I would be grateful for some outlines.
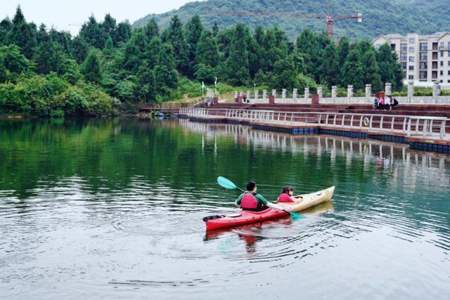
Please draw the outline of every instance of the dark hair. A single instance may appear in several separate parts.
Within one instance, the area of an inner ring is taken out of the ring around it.
[[[293,191],[293,188],[290,186],[284,186],[282,189],[282,193],[286,193],[287,194],[291,191]]]
[[[250,181],[248,182],[246,187],[247,191],[253,191],[256,186],[256,182],[254,181]]]

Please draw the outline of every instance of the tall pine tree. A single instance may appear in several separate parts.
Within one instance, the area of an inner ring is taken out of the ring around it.
[[[226,77],[227,81],[231,84],[236,85],[243,85],[248,84],[250,78],[249,67],[248,52],[247,48],[246,39],[245,29],[242,24],[238,24],[234,29],[229,51],[229,55],[223,66],[223,72]]]
[[[188,48],[188,52],[189,66],[188,74],[191,78],[194,71],[196,60],[197,47],[203,31],[203,26],[199,17],[200,16],[195,16],[185,25],[186,41]]]
[[[102,79],[102,75],[100,63],[99,58],[96,51],[92,50],[93,51],[90,51],[86,59],[81,68],[81,71],[84,76],[84,78],[88,81],[96,83],[100,83]]]
[[[342,72],[343,82],[345,86],[349,85],[353,85],[354,89],[362,89],[364,84],[363,71],[360,58],[360,52],[358,48],[353,48],[349,53],[344,64]]]
[[[163,44],[160,51],[158,60],[157,64],[154,69],[155,83],[155,88],[157,95],[165,96],[169,95],[171,90],[177,87],[177,76],[175,58],[171,45],[167,44]]]
[[[185,75],[189,75],[189,67],[188,50],[188,46],[186,42],[183,30],[183,26],[178,16],[174,16],[171,20],[169,27],[166,31],[164,35],[165,40],[163,41],[170,43],[172,47],[176,65],[178,70]]]

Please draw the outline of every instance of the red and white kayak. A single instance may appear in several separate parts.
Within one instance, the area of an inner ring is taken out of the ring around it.
[[[289,216],[290,214],[284,210],[268,208],[268,209],[259,212],[249,211],[242,211],[238,214],[225,216],[223,215],[206,217],[203,219],[206,224],[206,230],[208,231],[212,230],[223,229],[256,223],[268,220],[278,219]],[[299,199],[295,202],[289,203],[278,203],[278,207],[296,212],[303,211],[319,204],[326,202],[331,201],[334,193],[335,186],[313,193],[296,196]]]
[[[269,208],[262,211],[257,212],[251,211],[247,211],[243,210],[238,214],[226,216],[217,216],[207,217],[203,219],[206,225],[206,230],[213,230],[222,229],[245,225],[270,220],[278,219],[291,216],[288,212],[281,210]]]

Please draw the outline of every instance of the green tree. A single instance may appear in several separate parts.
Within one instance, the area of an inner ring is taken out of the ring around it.
[[[72,44],[72,48],[71,52],[72,56],[78,63],[82,63],[86,58],[88,53],[89,47],[89,46],[83,39],[79,37],[75,37]]]
[[[99,58],[97,52],[93,50],[89,52],[89,53],[81,68],[81,71],[84,76],[84,78],[88,81],[96,83],[100,83],[102,79],[102,72],[101,70]]]
[[[388,82],[393,84],[394,89],[401,89],[402,85],[403,73],[400,65],[397,61],[397,57],[388,44],[385,44],[380,47],[377,52],[377,61],[380,69],[381,81],[384,83]]]
[[[201,82],[203,82],[207,84],[213,84],[217,75],[216,69],[213,67],[201,63],[196,65],[196,70],[194,74],[196,79]]]
[[[170,95],[170,90],[176,88],[177,84],[177,76],[175,58],[171,45],[167,44],[163,44],[161,48],[157,64],[154,69],[155,83],[155,88],[157,96],[162,97]]]
[[[100,28],[101,28],[103,32],[103,37],[104,35],[105,39],[108,39],[108,37],[113,37],[117,29],[117,23],[115,19],[109,14],[106,14],[102,23],[101,25],[100,23]]]
[[[62,65],[63,79],[72,84],[76,84],[81,78],[82,77],[78,63],[74,60],[70,58],[65,58]]]
[[[19,75],[29,72],[30,68],[30,63],[28,59],[22,54],[19,48],[15,45],[11,45],[7,46],[0,46],[0,82],[11,81],[15,81]]]
[[[51,72],[55,72],[61,75],[63,74],[64,70],[63,66],[65,58],[63,51],[59,45],[51,40],[49,36],[45,39],[47,40],[43,40],[40,45],[37,49],[33,58],[36,65],[36,71],[41,74],[48,74]]]
[[[350,50],[350,45],[349,40],[347,37],[343,37],[339,42],[337,49],[338,55],[338,65],[340,70],[339,71],[339,78],[338,83],[342,85],[344,85],[345,84],[343,80],[342,73],[343,67],[344,65]]]
[[[382,89],[382,85],[379,66],[378,65],[375,52],[373,48],[369,48],[363,55],[361,58],[361,64],[363,72],[363,78],[364,78],[363,82],[366,84],[372,84],[372,91],[378,91]]]
[[[138,97],[143,101],[148,103],[154,101],[156,96],[155,91],[155,74],[153,70],[154,69],[147,68],[149,67],[145,65],[140,68],[137,76],[138,78],[139,89],[138,90]]]
[[[322,61],[320,67],[320,83],[325,85],[332,86],[338,83],[339,70],[338,61],[338,57],[336,49],[333,43],[330,43],[325,49],[323,54]]]
[[[164,36],[166,37],[164,41],[170,43],[172,47],[174,55],[177,68],[181,73],[185,75],[189,75],[189,69],[188,48],[183,31],[183,26],[178,16],[174,16],[171,20],[169,27],[166,31]]]
[[[245,29],[242,24],[238,24],[234,29],[234,33],[231,42],[229,52],[229,56],[225,62],[223,68],[224,75],[225,75],[228,82],[235,85],[244,85],[248,83],[250,79],[249,66],[247,45],[246,42]]]
[[[320,53],[318,37],[315,33],[307,29],[303,31],[297,39],[296,44],[296,50],[303,56],[305,70],[305,74],[314,76],[315,77],[320,64]]]
[[[20,7],[18,7],[15,15],[12,21],[12,26],[9,32],[8,37],[8,41],[20,47],[21,51],[27,58],[31,58],[33,55],[33,49],[36,45],[36,35],[37,31],[34,24],[27,24],[27,23],[23,14]]]
[[[147,68],[152,69],[155,67],[158,61],[161,48],[161,42],[160,38],[156,36],[147,44],[144,57],[144,62]]]
[[[212,67],[216,67],[218,65],[220,57],[219,56],[219,52],[217,43],[212,33],[208,31],[204,31],[201,36],[197,46],[196,55],[196,63],[201,64]]]
[[[188,49],[188,54],[187,52],[189,63],[189,68],[188,75],[192,77],[196,62],[196,56],[198,44],[203,32],[203,26],[199,17],[200,16],[196,16],[192,17],[190,21],[185,25],[185,29],[186,41]]]
[[[72,38],[69,32],[60,32],[54,29],[51,29],[48,35],[51,41],[58,44],[61,50],[62,49],[63,50],[65,54],[70,55],[70,54],[72,50]]]
[[[12,23],[11,22],[7,17],[0,22],[0,45],[3,45],[8,43],[8,34],[12,27]]]
[[[136,74],[140,66],[145,55],[147,44],[146,46],[145,38],[143,30],[138,30],[133,33],[133,35],[127,43],[124,50],[123,57],[122,67],[127,71]]]
[[[212,33],[215,38],[218,34],[219,32],[219,27],[217,23],[215,22],[213,25],[212,29]]]
[[[115,45],[119,45],[128,41],[131,36],[132,31],[131,26],[128,22],[120,22],[117,27],[112,36]]]
[[[90,45],[99,49],[101,49],[104,47],[106,38],[107,38],[101,26],[96,20],[94,16],[90,16],[88,22],[83,24],[80,31],[79,36]]]
[[[159,29],[158,25],[155,20],[156,19],[151,19],[144,28],[144,32],[145,38],[147,43],[151,41],[153,38],[158,37],[159,37]]]
[[[271,85],[272,88],[278,89],[282,88],[291,89],[296,88],[298,84],[296,67],[292,55],[287,57],[279,60],[275,63],[274,68],[274,72],[273,81]]]
[[[103,49],[103,52],[107,55],[111,55],[114,48],[113,41],[111,37],[112,36],[108,36],[108,38],[106,40],[105,45]]]
[[[363,79],[364,81],[363,74],[363,69],[361,63],[360,56],[360,52],[357,48],[353,48],[349,53],[344,64],[342,72],[343,81],[344,85],[352,85],[356,89],[363,89]]]

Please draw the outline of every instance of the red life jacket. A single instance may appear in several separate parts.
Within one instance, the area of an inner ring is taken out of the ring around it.
[[[288,194],[284,193],[280,194],[278,198],[278,202],[290,203],[294,202]]]
[[[241,200],[241,205],[240,205],[242,209],[257,209],[258,205],[258,201],[255,196],[251,193],[247,192],[245,192],[242,199]]]

